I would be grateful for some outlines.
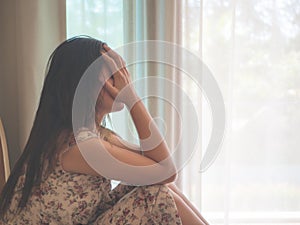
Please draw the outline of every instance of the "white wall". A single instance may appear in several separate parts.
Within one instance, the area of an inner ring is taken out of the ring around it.
[[[13,164],[18,156],[20,152],[19,137],[19,128],[18,107],[17,66],[16,67],[17,61],[16,54],[17,56],[16,39],[16,0],[12,0],[10,1],[2,1],[0,4],[0,28],[1,32],[0,39],[0,113],[6,133],[8,145],[11,164]]]
[[[12,167],[25,145],[30,131],[37,107],[44,79],[46,63],[50,55],[57,45],[65,39],[66,35],[65,1],[55,0],[50,1],[44,0],[33,0],[29,1],[15,0],[2,0],[0,3],[0,115],[3,121],[5,127],[11,164]]]

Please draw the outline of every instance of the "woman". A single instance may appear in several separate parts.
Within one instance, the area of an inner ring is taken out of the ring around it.
[[[0,203],[0,224],[156,224],[208,224],[171,182],[176,178],[176,170],[170,158],[167,146],[154,124],[152,119],[130,84],[130,76],[121,57],[111,50],[107,45],[96,39],[85,37],[75,37],[64,42],[54,51],[50,57],[47,68],[47,74],[44,84],[39,105],[31,132],[28,141],[22,154],[15,166],[1,194]],[[113,132],[101,125],[108,113],[122,109],[124,105],[128,106],[140,140],[139,152],[131,145],[123,140]],[[81,80],[89,66],[101,56],[102,61],[100,72],[86,83],[89,98],[82,98],[82,107],[78,109],[81,121],[80,126],[73,132],[72,109],[74,114],[73,100]],[[97,169],[83,158],[86,147],[98,146],[93,150],[104,155],[96,160],[98,165]],[[103,158],[107,153],[119,162],[128,171],[134,167],[137,172],[129,175],[120,169],[114,169]],[[121,184],[111,190],[111,179],[118,180],[128,184],[134,184],[138,186]],[[145,180],[157,181],[145,185]],[[94,109],[90,107],[92,101],[96,102]],[[145,141],[149,137],[152,144]]]

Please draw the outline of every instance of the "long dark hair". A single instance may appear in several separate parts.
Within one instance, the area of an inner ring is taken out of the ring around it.
[[[26,145],[23,152],[14,167],[7,182],[2,191],[0,198],[0,217],[4,216],[5,213],[9,207],[13,196],[16,185],[20,176],[25,174],[25,181],[20,200],[18,204],[18,209],[22,209],[25,207],[32,190],[34,186],[40,185],[44,171],[51,171],[56,160],[56,152],[66,138],[72,134],[72,106],[75,90],[82,76],[88,67],[101,55],[100,50],[103,44],[101,41],[85,36],[79,36],[67,40],[60,44],[51,55],[48,62],[46,70],[46,76],[41,95],[39,104],[31,131]]]

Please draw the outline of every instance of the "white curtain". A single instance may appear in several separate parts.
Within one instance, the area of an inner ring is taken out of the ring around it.
[[[0,54],[0,113],[6,132],[11,168],[19,156],[27,140],[33,121],[37,107],[43,83],[47,61],[51,53],[60,42],[64,40],[66,36],[65,9],[65,1],[56,0],[52,1],[42,0],[32,0],[28,1],[17,0],[1,1],[0,6],[0,27],[1,31]]]
[[[68,36],[79,34],[87,34],[108,42],[112,47],[116,48],[130,42],[149,40],[161,40],[174,43],[192,52],[206,64],[216,80],[223,95],[226,109],[226,136],[217,158],[205,172],[199,172],[201,160],[205,154],[214,126],[210,101],[195,86],[195,82],[173,68],[165,67],[150,62],[128,67],[135,79],[147,76],[164,76],[182,86],[197,107],[200,120],[200,146],[181,172],[178,184],[189,198],[212,224],[300,224],[300,155],[299,151],[300,99],[300,7],[299,0],[186,0],[173,1],[145,0],[122,1],[118,0],[93,1],[79,0],[67,0],[67,20]],[[166,136],[171,147],[178,141],[178,123],[174,111],[163,101],[148,98],[145,102],[152,114],[162,118],[169,130],[176,131]],[[132,124],[125,123],[124,116],[116,119],[118,128],[125,137],[131,138]],[[185,102],[181,102],[182,96],[172,89],[173,100],[180,103],[183,110],[183,117],[188,115],[189,108],[185,108]],[[142,91],[147,92],[156,87],[158,93],[163,94],[166,88],[158,84],[154,87],[146,84]],[[209,88],[208,77],[202,79],[204,89]],[[158,121],[160,127],[164,128],[163,122]],[[174,58],[181,60],[180,53]],[[189,150],[182,148],[183,154]]]
[[[296,224],[300,223],[300,180],[298,175],[300,171],[299,139],[296,134],[300,126],[299,107],[300,79],[300,51],[299,47],[300,39],[300,9],[299,1],[281,1],[277,0],[265,1],[250,0],[244,1],[203,1],[203,59],[210,67],[219,83],[225,99],[227,118],[227,135],[221,153],[216,161],[207,172],[203,174],[202,185],[202,193],[203,210],[213,212],[222,212],[218,215],[214,213],[214,217],[219,217],[220,222],[226,224],[249,224],[257,221],[263,224],[269,223]]]

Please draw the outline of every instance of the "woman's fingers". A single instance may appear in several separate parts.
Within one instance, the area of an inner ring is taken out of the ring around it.
[[[108,54],[104,54],[101,56],[103,60],[105,65],[107,65],[111,73],[109,77],[113,74],[117,72],[118,70],[117,66],[114,60],[107,55]]]
[[[114,59],[119,69],[121,69],[127,66],[126,65],[126,64],[123,58],[113,50],[105,44],[103,44],[103,47],[106,51],[109,56]]]
[[[117,96],[119,92],[119,90],[113,86],[110,82],[106,81],[108,82],[105,82],[105,86],[104,86],[107,91],[112,97],[113,98],[115,99]]]
[[[119,69],[128,77],[126,78],[130,78],[130,75],[126,67],[126,63],[122,57],[117,53],[110,48],[105,42],[103,45],[103,48],[111,58],[115,61],[118,68]]]
[[[109,56],[106,54],[102,55],[102,56],[104,60],[106,64],[107,63],[108,66],[110,70],[113,75],[118,75],[116,74],[122,75],[122,72],[125,71],[119,68],[118,67],[114,59]]]
[[[106,54],[102,55],[104,61],[107,65],[110,71],[113,76],[114,84],[114,86],[120,90],[128,84],[129,84],[129,80],[125,70],[123,69],[119,70],[115,62],[111,57]]]
[[[128,86],[131,87],[130,82],[131,84],[130,77],[130,76],[126,68],[123,60],[117,53],[112,50],[106,45],[103,45],[104,49],[108,52],[102,55],[104,61],[113,75],[113,84],[107,85],[107,88],[113,98],[117,97],[118,92],[117,94],[116,89],[119,93],[123,88]],[[120,68],[120,64],[122,64],[121,66]],[[118,61],[119,63],[115,62]]]

